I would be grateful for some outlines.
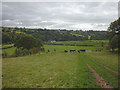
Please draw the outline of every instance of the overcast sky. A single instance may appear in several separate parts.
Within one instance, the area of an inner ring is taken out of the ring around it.
[[[41,2],[19,2],[3,2],[2,5],[2,22],[3,26],[10,26],[14,27],[16,26],[21,27],[38,28],[57,29],[65,29],[81,30],[79,29],[86,30],[107,30],[107,28],[111,22],[112,22],[118,18],[118,3],[116,2],[75,2],[77,3],[70,2],[66,3],[54,2],[45,2],[47,3]]]

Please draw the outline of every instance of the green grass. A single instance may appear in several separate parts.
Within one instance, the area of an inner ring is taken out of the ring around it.
[[[3,55],[5,53],[7,53],[8,56],[10,56],[14,54],[15,52],[16,47],[11,47],[13,48],[3,49],[2,51]]]
[[[13,58],[4,58],[2,64],[3,62],[3,88],[21,88],[19,87],[26,88],[35,88],[39,87],[44,88],[95,88],[99,87],[99,86],[95,84],[94,77],[84,62],[85,61],[87,61],[90,66],[101,76],[108,82],[110,83],[110,85],[117,88],[117,75],[110,71],[99,65],[98,65],[91,60],[91,56],[90,58],[87,53],[82,53],[78,54],[74,53],[53,53],[55,54],[47,53],[49,54],[42,53],[44,54],[28,56]]]
[[[101,52],[95,52],[87,53],[87,56],[93,59],[93,60],[98,62],[102,64],[107,66],[116,71],[118,71],[118,55],[110,52],[103,51]]]
[[[9,47],[15,45],[13,44],[3,44],[2,47],[3,48]]]
[[[76,50],[85,49],[87,53],[88,52],[95,51],[97,49],[104,49],[101,47],[96,47],[90,46],[92,47],[88,46],[72,46],[58,45],[44,45],[44,46],[46,53],[49,49],[51,52],[54,52],[54,49],[56,49],[56,52],[64,52],[65,50],[69,50],[67,51],[74,49]]]
[[[85,41],[62,41],[56,42],[56,44],[60,44],[69,45],[93,45],[99,47],[97,46],[101,46],[102,41],[105,45],[106,44],[108,43],[108,40],[87,40]]]
[[[87,61],[90,66],[101,76],[108,82],[110,83],[110,85],[116,88],[118,87],[117,85],[118,79],[117,75],[109,70],[100,65],[97,65],[94,61],[98,62],[107,66],[111,68],[112,69],[117,71],[118,67],[118,55],[116,54],[110,53],[106,51],[99,52],[95,52],[96,49],[106,49],[99,46],[92,47],[88,46],[75,46],[57,45],[44,45],[45,51],[46,52],[41,52],[41,54],[39,55],[34,55],[21,57],[11,58],[3,58],[2,62],[3,70],[3,88],[39,88],[37,87],[44,88],[97,88],[101,87],[97,85],[96,84],[94,80],[95,79],[89,69],[84,62],[85,61]],[[64,50],[70,50],[73,49],[77,50],[84,49],[87,51],[84,53],[64,53]],[[14,54],[15,48],[16,47],[12,47],[14,48],[4,49],[2,53],[6,52],[10,55]],[[80,43],[82,42],[74,41],[76,42],[73,41],[69,42],[68,43]],[[102,42],[102,40],[98,41],[93,40],[92,43],[101,42]],[[48,50],[49,48],[50,52],[48,53],[46,53]],[[54,49],[56,49],[56,52],[54,52]],[[61,43],[65,43],[63,42],[58,42]],[[65,42],[66,44],[67,42],[67,41]],[[88,42],[87,40],[86,44]],[[108,41],[103,41],[106,42]]]
[[[78,34],[71,34],[77,36],[77,37],[82,36],[80,37],[85,37],[85,36]]]
[[[44,47],[46,51],[46,53],[48,49],[53,52],[54,51],[54,47],[55,48],[57,52],[64,52],[64,50],[68,50],[69,52],[70,49],[74,49],[78,50],[83,49],[87,50],[87,52],[95,51],[97,49],[104,49],[107,47],[101,47],[101,42],[108,43],[108,40],[88,40],[84,41],[59,41],[55,43],[58,44],[66,44],[64,45],[44,45]],[[15,47],[12,48],[4,49],[3,48],[2,53],[6,53],[4,52],[8,53],[9,56],[14,54],[15,50]],[[12,46],[15,44],[6,44],[1,46],[3,47],[1,48],[10,47],[8,46]],[[72,45],[70,44],[75,45],[96,45],[94,46],[65,46],[68,45]]]
[[[96,64],[95,62],[90,59],[93,59],[88,56],[86,56],[88,55],[83,53],[82,55],[82,59],[87,62],[88,62],[89,65],[102,77],[112,86],[115,88],[118,88],[118,75],[114,73],[100,65]],[[112,62],[111,61],[111,63],[112,63]]]
[[[77,54],[73,54],[67,53],[69,54],[61,53],[58,53],[54,54],[49,54],[35,55],[23,57],[11,58],[8,59],[8,58],[3,59],[3,79],[2,84],[3,82],[3,88],[35,88],[39,87],[44,88],[82,88],[94,88],[99,87],[99,86],[95,84],[94,79],[88,68],[82,60]]]

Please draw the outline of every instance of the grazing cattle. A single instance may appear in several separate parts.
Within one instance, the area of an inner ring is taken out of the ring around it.
[[[77,52],[80,53],[80,50]]]
[[[76,52],[76,50],[70,50],[70,52]]]
[[[87,50],[80,50],[81,52],[85,52]]]
[[[50,50],[47,51],[50,52]]]
[[[64,52],[67,53],[69,51],[65,50]]]

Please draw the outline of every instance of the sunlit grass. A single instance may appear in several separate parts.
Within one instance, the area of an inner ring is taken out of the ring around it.
[[[91,58],[86,54],[83,53],[81,56],[83,56],[81,58],[85,60],[98,74],[103,78],[112,86],[115,88],[118,88],[118,75],[109,70],[102,66],[98,64],[92,60],[93,58]],[[112,60],[111,62],[109,61],[107,62],[112,64]],[[104,56],[103,55],[103,57],[104,57]],[[96,59],[96,60],[97,60],[98,59]],[[113,60],[114,60],[114,59],[113,58]],[[103,62],[104,64],[104,61]],[[117,63],[116,62],[116,64],[117,64]],[[95,59],[95,58],[94,58],[94,59]]]
[[[100,87],[96,85],[94,81],[94,78],[90,72],[88,68],[82,60],[83,59],[78,58],[78,56],[79,55],[67,53],[69,54],[61,53],[55,53],[57,54],[52,54],[34,55],[30,56],[13,58],[9,58],[3,59],[3,88],[21,88],[19,87],[26,88],[35,88],[39,87],[46,88],[83,88],[92,87],[90,88]]]
[[[110,52],[103,51],[101,52],[95,52],[87,53],[88,57],[89,57],[98,62],[102,64],[107,66],[116,71],[118,71],[118,55]]]

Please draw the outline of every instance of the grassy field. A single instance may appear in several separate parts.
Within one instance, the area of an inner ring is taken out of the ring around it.
[[[118,71],[118,55],[113,53],[107,52],[92,52],[90,53],[86,53],[89,58],[92,58],[92,60],[96,61],[102,64],[107,66],[116,71]]]
[[[3,48],[2,53],[7,53],[8,56],[10,56],[14,54],[15,52],[16,47],[11,47],[13,48],[4,49]]]
[[[15,45],[13,44],[5,44],[1,46],[3,47],[1,48],[4,48],[9,47]]]
[[[118,87],[117,82],[118,84],[118,78],[117,74],[116,74],[102,66],[102,65],[97,64],[96,62],[98,62],[102,64],[107,66],[116,71],[118,70],[118,55],[116,54],[111,53],[107,51],[95,52],[96,49],[106,49],[102,47],[84,46],[75,46],[55,45],[44,45],[45,51],[46,52],[41,52],[40,54],[32,55],[21,57],[7,58],[3,58],[2,63],[3,75],[3,79],[2,84],[3,82],[3,88],[50,88],[100,88],[100,86],[95,82],[95,78],[88,67],[87,68],[86,62],[102,77],[113,87],[116,88]],[[64,50],[70,50],[72,49],[78,50],[83,49],[87,50],[86,51],[85,53],[69,53],[71,52],[65,53]],[[8,52],[10,54],[14,53],[15,47],[7,49],[6,48],[6,52]],[[48,54],[47,52],[49,48],[50,52]],[[53,50],[56,49],[56,52]]]
[[[16,48],[14,47],[6,49],[2,49],[2,54],[8,53],[6,54],[9,56],[10,56],[14,54]],[[5,44],[1,46],[1,48],[5,48],[10,47],[15,45],[13,44]]]
[[[65,50],[69,50],[67,51],[74,49],[72,50],[76,50],[85,49],[87,53],[88,52],[95,51],[97,49],[104,49],[101,47],[96,47],[90,46],[92,47],[86,46],[72,46],[58,45],[44,45],[45,50],[47,53],[47,50],[51,50],[49,51],[54,52],[54,49],[56,49],[56,52],[64,52]]]
[[[32,88],[40,87],[45,88],[43,87],[50,88],[55,88],[53,87],[60,88],[64,88],[66,87],[71,88],[75,88],[82,87],[80,88],[95,87],[99,87],[99,86],[95,84],[93,80],[94,78],[90,72],[90,71],[83,61],[77,57],[79,56],[77,55],[76,55],[68,53],[69,54],[61,53],[58,53],[54,54],[47,54],[28,56],[24,57],[10,58],[9,59],[7,58],[3,60],[3,88],[9,88],[9,87],[13,88],[17,87],[18,88],[22,87],[25,88]]]
[[[56,42],[56,44],[60,44],[69,45],[93,45],[98,47],[99,46],[100,48],[102,41],[105,45],[106,44],[110,41],[106,40],[87,40],[85,41],[62,41]]]
[[[87,50],[87,52],[95,51],[97,49],[104,49],[107,47],[101,47],[101,42],[105,42],[103,43],[106,44],[109,42],[106,40],[89,40],[85,41],[60,41],[55,43],[58,44],[66,44],[64,45],[44,45],[44,47],[47,53],[48,49],[53,52],[55,48],[56,50],[56,52],[64,52],[64,50],[68,50],[68,52],[71,48],[72,49],[78,50],[83,49]],[[8,55],[9,56],[14,54],[16,48],[14,47],[8,49],[4,49],[3,48],[2,53],[7,53]],[[2,48],[9,47],[9,46],[13,46],[15,44],[8,44],[6,45],[2,45]],[[94,46],[70,46],[71,45],[96,45]],[[66,46],[67,44],[68,46]]]
[[[92,61],[92,59],[96,60],[98,59],[94,57],[94,58],[89,57],[86,53],[80,56],[82,56],[81,60],[82,59],[88,63],[94,70],[108,82],[109,82],[109,84],[115,88],[119,87],[118,86],[118,75],[107,69],[102,66],[97,64],[96,62]],[[109,65],[111,63],[112,65],[114,61],[114,60],[118,61],[118,59],[115,59],[111,61],[110,62],[105,64],[105,65]],[[109,58],[110,57],[106,58],[102,61],[104,61],[107,62],[107,61]],[[113,64],[116,65],[119,63],[117,63],[117,62]],[[102,56],[105,57],[107,56]],[[93,54],[93,56],[94,56],[94,55]],[[104,63],[105,62],[103,62],[103,63]]]

